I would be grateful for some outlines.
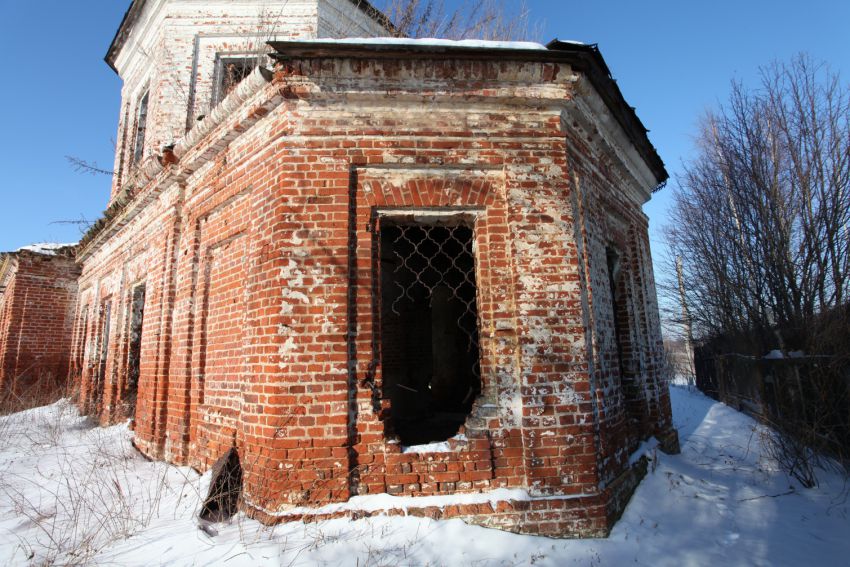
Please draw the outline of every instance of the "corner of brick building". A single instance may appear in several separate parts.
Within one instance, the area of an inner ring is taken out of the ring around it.
[[[517,532],[564,537],[606,536],[648,467],[635,453],[653,435],[667,451],[678,447],[662,371],[661,339],[645,216],[640,208],[652,187],[614,123],[592,90],[568,64],[534,60],[464,59],[464,55],[405,55],[397,60],[363,52],[353,57],[328,51],[319,56],[288,56],[271,78],[255,74],[157,161],[155,155],[126,168],[129,191],[97,233],[83,245],[71,373],[81,390],[80,405],[107,423],[133,416],[136,446],[146,455],[205,470],[233,446],[243,467],[242,509],[267,523],[386,513],[451,518]],[[435,449],[405,447],[398,438],[383,334],[379,233],[394,222],[420,227],[466,223],[474,262],[480,389],[457,433]],[[376,494],[413,498],[412,506],[360,507]],[[143,291],[143,317],[137,317],[134,298]]]
[[[80,270],[68,249],[56,254],[44,254],[23,250],[5,255],[7,259],[2,275],[0,298],[0,399],[11,408],[20,409],[49,402],[67,394],[73,314],[76,303],[77,281]]]

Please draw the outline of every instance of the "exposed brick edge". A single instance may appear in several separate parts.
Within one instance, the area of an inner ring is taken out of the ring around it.
[[[262,67],[258,67],[217,105],[206,118],[194,127],[180,140],[174,145],[173,154],[179,159],[204,139],[214,129],[233,115],[250,98],[272,80],[273,76],[272,72]]]
[[[292,522],[314,523],[343,518],[354,520],[378,516],[397,517],[418,517],[436,519],[460,519],[467,523],[500,529],[516,533],[574,537],[606,537],[610,531],[604,519],[604,500],[601,494],[581,497],[547,498],[527,500],[505,500],[480,503],[398,507],[375,510],[349,509],[326,513],[317,512],[269,513],[243,502],[241,508],[246,515],[268,525]],[[530,515],[549,515],[555,524],[565,524],[562,529],[553,529],[526,519]],[[583,526],[578,533],[571,527],[577,523]]]
[[[669,430],[656,432],[655,436],[659,441],[659,447],[665,454],[674,455],[681,453],[680,444],[677,430],[671,427]]]
[[[643,456],[633,465],[618,477],[606,488],[608,507],[607,512],[608,524],[612,527],[621,517],[633,494],[642,480],[646,475],[648,467],[648,460],[646,456]]]
[[[5,281],[12,272],[14,257],[13,253],[8,252],[0,253],[0,288],[5,287]]]
[[[605,538],[622,515],[632,495],[646,474],[648,466],[647,458],[643,457],[598,494],[585,496],[543,497],[526,500],[503,500],[481,503],[394,507],[378,509],[347,509],[330,512],[320,512],[321,508],[305,512],[303,506],[291,513],[285,511],[270,513],[244,501],[240,503],[241,510],[248,516],[268,525],[295,522],[314,523],[343,518],[354,520],[378,516],[397,517],[418,517],[435,519],[459,519],[467,523],[521,534],[549,536],[563,538]]]

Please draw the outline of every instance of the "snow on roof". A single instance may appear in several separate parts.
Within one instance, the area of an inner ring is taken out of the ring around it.
[[[384,37],[357,37],[337,39],[327,38],[299,40],[294,40],[290,43],[344,44],[365,45],[406,46],[440,47],[478,48],[493,49],[532,50],[548,50],[545,46],[539,43],[522,41],[497,41],[475,40],[468,39],[464,40],[452,40],[433,38],[423,38],[419,39]]]
[[[74,246],[78,243],[74,242],[75,243],[36,243],[19,248],[18,251],[27,251],[50,256],[56,255],[59,250]]]

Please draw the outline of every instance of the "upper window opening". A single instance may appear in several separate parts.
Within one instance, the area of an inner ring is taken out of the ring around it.
[[[219,57],[216,62],[212,107],[216,106],[231,92],[235,89],[237,85],[249,75],[256,67],[258,63],[258,58],[254,56],[252,57]]]
[[[133,157],[133,163],[139,163],[143,157],[149,99],[149,91],[144,94],[140,100],[137,113],[136,132]]]
[[[390,428],[405,446],[446,440],[456,435],[470,413],[474,401],[481,390],[476,278],[472,227],[462,219],[443,219],[438,221],[418,222],[408,219],[384,218],[380,224],[380,247],[381,355],[384,397],[391,400]]]

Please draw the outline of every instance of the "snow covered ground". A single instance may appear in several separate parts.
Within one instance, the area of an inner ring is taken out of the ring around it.
[[[684,387],[672,387],[674,415],[683,447],[679,456],[659,455],[610,537],[605,540],[559,540],[517,535],[466,525],[459,521],[377,517],[358,521],[336,520],[315,524],[294,523],[268,528],[241,516],[206,531],[198,529],[196,514],[210,475],[199,476],[189,469],[146,461],[129,445],[132,435],[125,426],[98,428],[65,402],[0,418],[0,564],[197,565],[344,565],[373,566],[440,565],[487,566],[542,565],[676,565],[850,565],[850,523],[846,485],[836,476],[823,475],[820,488],[807,490],[797,487],[760,454],[758,426],[749,418]]]

